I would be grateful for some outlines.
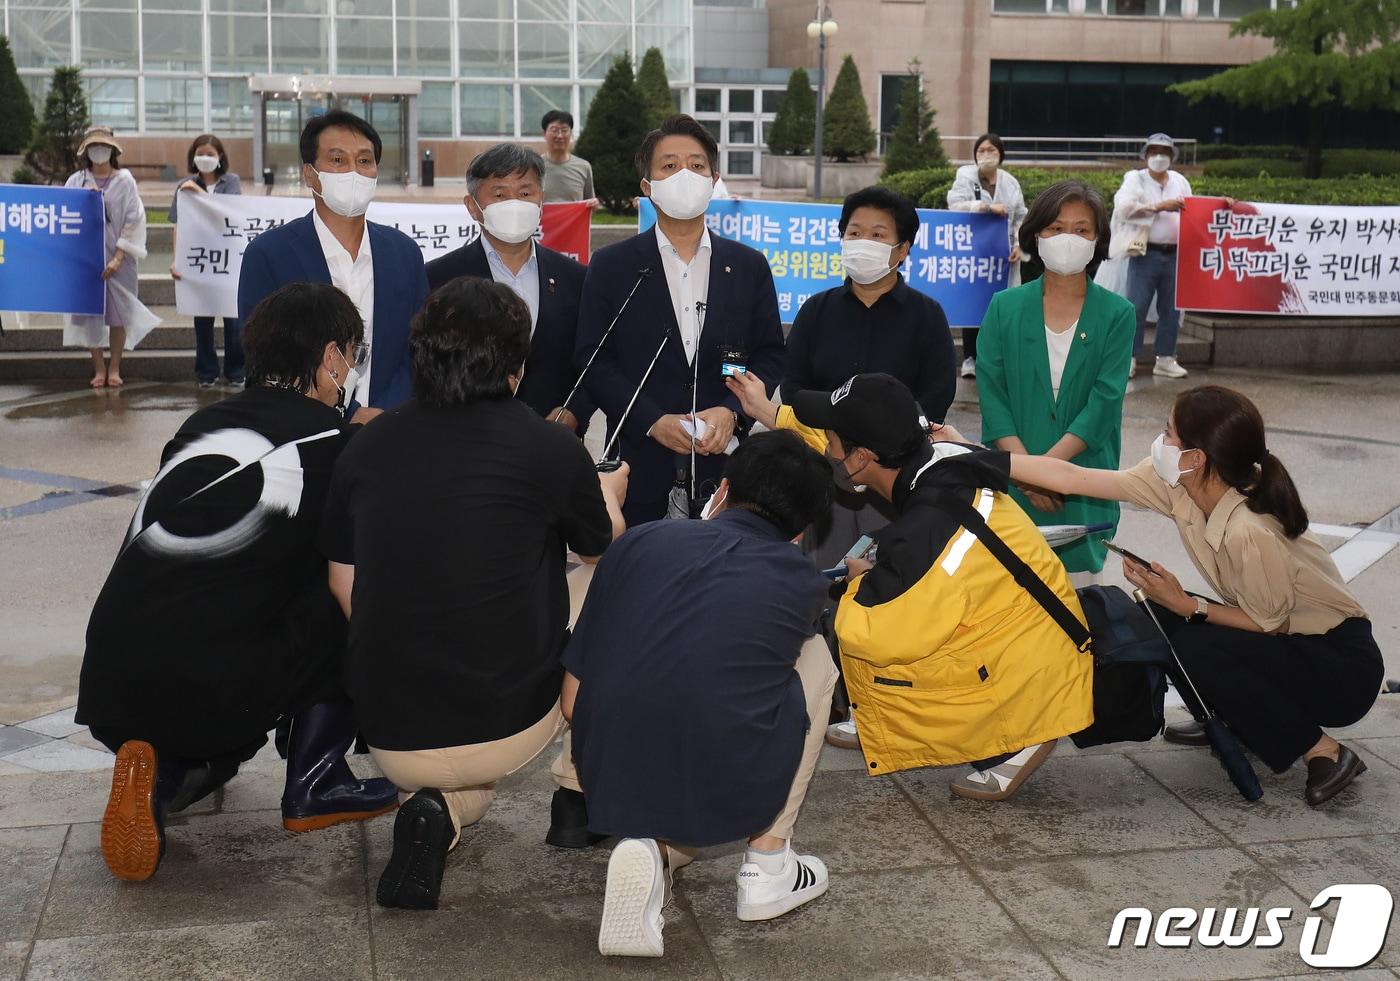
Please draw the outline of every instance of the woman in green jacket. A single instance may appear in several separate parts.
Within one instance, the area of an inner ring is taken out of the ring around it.
[[[979,339],[978,381],[983,443],[1014,453],[1042,455],[1071,461],[1083,467],[1116,470],[1119,464],[1122,406],[1128,380],[1136,315],[1129,301],[1092,283],[1093,272],[1107,256],[1109,233],[1107,210],[1100,193],[1080,181],[1063,181],[1043,191],[1033,201],[1019,235],[1022,254],[1039,261],[1045,271],[1039,279],[995,295],[984,318]],[[1040,488],[1021,486],[1011,492],[1037,525],[1118,523],[1118,503],[1076,496],[1066,497]],[[1106,550],[1097,537],[1062,548],[1058,553],[1080,586],[1102,570]]]

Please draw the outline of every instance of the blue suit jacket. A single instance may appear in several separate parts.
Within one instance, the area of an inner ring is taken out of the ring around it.
[[[578,372],[574,364],[575,342],[580,300],[586,269],[576,260],[535,243],[539,282],[538,314],[524,376],[515,396],[544,417],[562,404],[577,380]],[[429,289],[434,291],[451,280],[463,276],[489,280],[493,279],[483,239],[478,240],[433,260],[426,266]],[[585,390],[581,387],[567,406],[580,422],[580,433],[586,432],[594,407]]]
[[[367,221],[375,283],[369,405],[388,410],[410,399],[412,392],[408,338],[411,321],[423,305],[429,290],[421,251],[410,237],[391,227]],[[262,299],[285,285],[297,282],[332,282],[321,244],[310,214],[258,236],[245,250],[238,287],[238,314],[243,324]]]
[[[646,435],[661,415],[691,412],[692,365],[686,360],[654,229],[596,252],[589,263],[581,301],[575,358],[579,368],[586,362],[644,269],[650,269],[584,381],[591,398],[607,415],[609,439],[665,335],[672,337],[626,420],[620,440],[621,456],[631,467],[627,507],[629,522],[662,516],[676,470],[676,455]],[[767,260],[756,250],[712,234],[707,306],[698,353],[698,386],[694,403],[699,411],[721,405],[741,414],[740,401],[726,389],[720,369],[722,348],[737,348],[744,353],[747,367],[764,381],[770,393],[782,377],[784,343],[776,292]],[[700,483],[717,484],[727,457],[698,457],[697,475]]]

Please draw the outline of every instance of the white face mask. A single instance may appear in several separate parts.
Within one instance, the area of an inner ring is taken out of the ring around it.
[[[1074,275],[1083,272],[1094,255],[1096,242],[1076,234],[1063,233],[1040,238],[1037,243],[1037,250],[1041,261],[1047,270],[1063,276]]]
[[[1165,442],[1165,433],[1158,435],[1151,448],[1151,457],[1154,470],[1161,480],[1171,487],[1178,487],[1183,474],[1193,472],[1195,468],[1180,470],[1180,459],[1183,452],[1181,448]]]
[[[338,397],[336,407],[348,416],[349,405],[353,401],[355,392],[360,380],[360,375],[358,369],[349,363],[342,351],[336,350],[347,369],[343,384],[338,380],[333,378],[338,390]]]
[[[1149,169],[1154,173],[1161,173],[1165,172],[1169,169],[1171,161],[1171,157],[1164,154],[1156,154],[1147,158],[1147,164]]]
[[[356,217],[364,215],[374,198],[377,187],[377,179],[354,172],[330,173],[317,171],[322,190],[318,194],[330,210],[343,217]]]
[[[518,244],[532,237],[539,226],[541,217],[541,206],[535,202],[513,199],[493,203],[482,208],[482,226],[494,237],[504,242]]]
[[[198,155],[194,157],[194,164],[197,170],[202,174],[208,174],[213,172],[218,169],[220,162],[220,157],[216,156]]]
[[[716,507],[724,503],[727,498],[728,491],[726,487],[724,498],[719,498],[718,491],[707,500],[700,514],[700,520],[709,520],[713,515]]]
[[[660,181],[649,181],[650,187],[649,197],[654,205],[663,213],[672,219],[680,221],[692,219],[704,213],[712,199],[714,184],[713,179],[686,168]]]
[[[93,145],[88,148],[87,153],[88,158],[91,163],[98,166],[107,164],[111,160],[112,154],[112,148],[104,145]]]
[[[847,274],[856,283],[864,285],[875,283],[890,273],[893,248],[890,244],[864,239],[843,239],[841,244],[843,265]]]
[[[985,155],[980,155],[975,159],[980,170],[985,173],[992,173],[996,171],[999,165],[999,157],[995,154],[989,154]]]

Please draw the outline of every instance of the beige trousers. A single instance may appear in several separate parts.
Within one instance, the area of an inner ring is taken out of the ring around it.
[[[521,769],[547,748],[566,725],[557,702],[545,716],[527,729],[505,738],[483,743],[414,751],[391,751],[370,747],[371,754],[384,775],[398,787],[401,804],[417,790],[432,788],[442,792],[454,827],[453,847],[462,829],[479,821],[487,812],[495,797],[495,782]]]
[[[823,745],[826,726],[838,673],[824,638],[817,634],[804,642],[794,667],[802,684],[809,722],[802,755],[793,779],[785,806],[769,827],[760,834],[792,839],[797,818],[816,768]],[[583,792],[573,763],[570,734],[565,731],[560,752],[550,768],[557,786]],[[593,567],[585,565],[570,574],[571,623],[575,622],[592,577]],[[672,869],[688,864],[693,855],[687,855],[687,850],[670,845]]]

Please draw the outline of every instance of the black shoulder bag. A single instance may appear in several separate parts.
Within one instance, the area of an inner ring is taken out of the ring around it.
[[[1093,655],[1093,724],[1070,737],[1079,748],[1123,741],[1148,741],[1161,732],[1164,725],[1164,703],[1171,652],[1167,642],[1151,620],[1119,586],[1089,586],[1076,591],[1088,623],[1087,629],[1049,586],[989,527],[980,513],[967,502],[946,492],[937,494],[939,504],[956,517],[998,559],[1019,586],[1026,590],[1058,625],[1081,652]]]

